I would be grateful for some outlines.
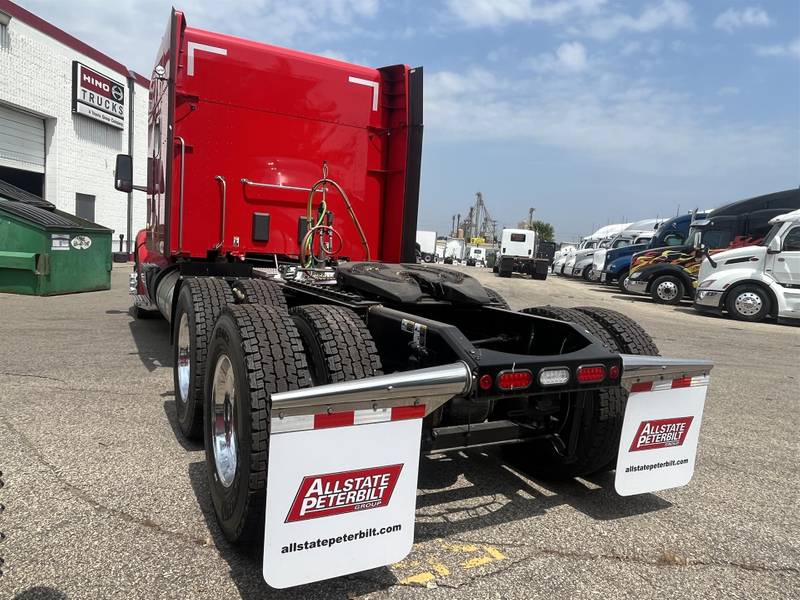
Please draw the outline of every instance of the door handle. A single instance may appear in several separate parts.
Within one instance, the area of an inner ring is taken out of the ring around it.
[[[785,258],[777,258],[777,261],[780,262],[785,262]]]

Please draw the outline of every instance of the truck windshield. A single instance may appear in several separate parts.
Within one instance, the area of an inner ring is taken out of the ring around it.
[[[627,246],[631,243],[629,239],[621,239],[613,242],[612,247],[613,248],[619,248]]]
[[[783,223],[775,223],[767,234],[763,241],[758,245],[764,246],[768,246],[772,239],[776,236],[779,231],[783,226]]]

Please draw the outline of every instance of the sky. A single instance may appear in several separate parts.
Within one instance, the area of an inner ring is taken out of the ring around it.
[[[181,4],[175,6],[185,12],[189,25],[377,67],[400,63],[425,67],[424,137],[419,228],[449,233],[453,214],[465,214],[479,190],[498,225],[514,226],[535,207],[535,217],[554,224],[557,240],[571,240],[606,224],[675,214],[696,208],[708,209],[733,200],[800,186],[800,0],[701,0],[444,0],[439,2],[414,0],[195,0]],[[147,77],[172,4],[159,0],[18,0],[21,5]]]

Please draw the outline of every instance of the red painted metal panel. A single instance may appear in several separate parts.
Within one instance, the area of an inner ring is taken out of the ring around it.
[[[255,182],[307,188],[321,178],[323,161],[328,164],[329,176],[342,186],[366,235],[373,259],[399,260],[402,235],[407,112],[407,66],[379,70],[182,26],[182,15],[177,13],[175,29],[179,34],[170,55],[175,67],[175,99],[170,167],[164,159],[167,202],[153,194],[153,223],[168,224],[162,237],[154,226],[154,239],[164,239],[169,254],[205,259],[221,243],[218,253],[239,256],[258,254],[298,255],[298,221],[307,211],[308,192],[243,185],[242,178]],[[328,193],[328,209],[334,211],[334,226],[345,240],[340,255],[356,261],[366,258],[355,228],[338,193]],[[269,241],[253,241],[252,215],[257,212],[270,214]],[[216,176],[224,178],[226,185],[224,238],[222,230],[222,186]],[[165,101],[151,109],[151,117],[164,114]],[[180,138],[185,141],[184,170],[181,174]],[[153,92],[166,84],[153,83],[150,100],[159,100]],[[183,220],[181,232],[181,185],[183,193]]]

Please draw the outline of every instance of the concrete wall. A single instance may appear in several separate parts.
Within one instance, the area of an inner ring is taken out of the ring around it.
[[[128,120],[126,115],[125,129],[121,130],[72,112],[72,61],[76,60],[124,85],[126,112],[130,101],[127,82],[124,76],[40,32],[17,19],[12,19],[4,32],[0,33],[0,103],[33,113],[45,119],[45,198],[66,212],[74,213],[76,192],[96,196],[95,221],[114,230],[114,239],[127,230],[127,195],[113,188],[113,175],[116,154],[128,152]],[[148,89],[138,84],[134,84],[134,183],[144,185],[146,178]],[[133,235],[145,226],[146,210],[146,195],[142,192],[134,192]]]

